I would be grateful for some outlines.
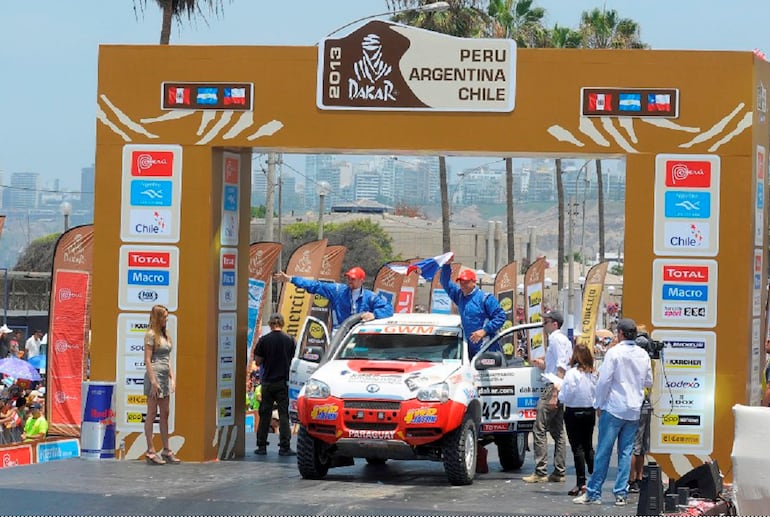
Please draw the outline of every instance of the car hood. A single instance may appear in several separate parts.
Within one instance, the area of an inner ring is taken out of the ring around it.
[[[314,373],[312,378],[328,384],[332,396],[344,398],[370,398],[404,400],[414,398],[420,388],[443,382],[460,369],[462,364],[458,361],[447,361],[442,363],[397,361],[341,360],[335,360],[326,364]]]

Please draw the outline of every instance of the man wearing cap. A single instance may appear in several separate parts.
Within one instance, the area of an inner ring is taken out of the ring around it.
[[[41,404],[34,402],[30,407],[31,413],[26,422],[24,427],[24,431],[21,436],[23,441],[27,442],[44,439],[46,437],[48,430],[48,423],[46,419],[42,414],[42,408]]]
[[[382,296],[370,290],[364,288],[365,272],[362,268],[357,266],[352,268],[345,273],[346,283],[325,282],[296,276],[291,277],[284,272],[278,272],[273,275],[274,280],[284,282],[289,281],[296,286],[313,294],[318,294],[328,299],[333,309],[333,328],[337,329],[343,321],[354,314],[361,314],[363,321],[388,317],[393,315],[393,306]]]
[[[618,468],[613,492],[615,496],[615,505],[623,507],[626,503],[632,451],[644,396],[644,388],[652,386],[653,379],[650,358],[648,352],[636,344],[637,326],[633,319],[623,318],[617,324],[618,344],[608,350],[599,369],[594,406],[599,414],[598,431],[598,439],[594,462],[594,471],[587,483],[587,491],[572,501],[577,504],[601,504],[601,490],[607,474],[613,447],[616,439],[618,443]]]
[[[34,357],[39,355],[42,344],[43,330],[36,329],[30,337],[26,340],[25,348],[28,360]]]
[[[4,323],[0,328],[0,360],[8,357],[10,350],[10,345],[8,340],[8,336],[14,332]]]
[[[565,319],[560,311],[552,310],[543,315],[543,328],[548,336],[548,345],[545,356],[532,359],[531,363],[542,370],[546,380],[546,386],[537,404],[535,425],[532,430],[536,468],[532,475],[524,477],[523,481],[530,483],[547,482],[564,482],[566,473],[566,444],[564,426],[564,406],[558,399],[559,385],[553,381],[563,377],[568,368],[572,354],[572,345],[568,337],[559,330]],[[547,445],[548,433],[554,441],[554,468],[552,473],[548,476],[547,467],[548,454]]]
[[[477,278],[475,272],[469,269],[464,269],[459,272],[456,283],[451,280],[451,259],[441,267],[440,282],[449,297],[458,308],[464,333],[469,343],[471,357],[476,356],[484,342],[484,338],[494,336],[506,321],[506,313],[501,307],[496,297],[480,290],[476,285]]]

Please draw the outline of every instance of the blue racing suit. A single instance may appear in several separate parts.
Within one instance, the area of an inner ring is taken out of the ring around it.
[[[303,289],[312,294],[318,294],[328,299],[333,309],[333,328],[337,328],[341,323],[351,315],[371,311],[376,319],[388,317],[393,315],[393,307],[390,302],[382,296],[367,289],[362,289],[361,294],[355,302],[354,308],[350,287],[345,284],[312,280],[297,276],[293,276],[290,281],[296,286]]]

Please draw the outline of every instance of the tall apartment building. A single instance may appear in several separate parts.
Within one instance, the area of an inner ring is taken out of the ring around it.
[[[91,211],[93,211],[94,205],[95,179],[95,168],[94,165],[87,167],[81,168],[80,195],[80,209]]]
[[[32,209],[38,207],[39,191],[39,185],[40,181],[38,173],[28,172],[18,172],[11,174],[10,188],[3,189],[3,208],[8,210],[19,209]]]

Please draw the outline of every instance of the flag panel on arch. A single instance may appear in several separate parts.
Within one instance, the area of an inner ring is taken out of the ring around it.
[[[647,107],[648,111],[669,112],[671,111],[671,94],[649,94],[648,97]]]
[[[171,105],[190,105],[190,88],[182,87],[172,87],[168,89],[168,103]]]
[[[208,105],[215,105],[218,103],[217,88],[213,87],[198,87],[197,90],[196,102],[199,104]]]
[[[225,105],[246,105],[246,88],[233,88],[225,87],[224,90],[224,96],[223,101]]]
[[[641,111],[641,94],[637,93],[619,93],[619,111]]]
[[[591,93],[588,95],[589,107],[589,111],[612,111],[612,95],[603,93]]]

